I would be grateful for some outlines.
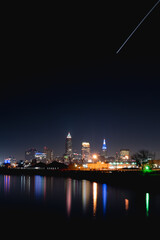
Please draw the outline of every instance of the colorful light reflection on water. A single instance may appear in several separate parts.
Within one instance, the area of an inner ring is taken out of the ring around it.
[[[144,193],[137,193],[133,191],[121,189],[107,185],[106,183],[102,184],[85,180],[78,180],[67,178],[60,178],[41,176],[18,176],[0,175],[0,190],[1,194],[0,203],[4,202],[9,210],[16,201],[16,206],[18,209],[18,203],[25,207],[28,205],[38,210],[43,206],[45,211],[56,213],[60,212],[62,216],[69,218],[76,216],[80,217],[103,218],[115,218],[118,216],[126,216],[131,215],[143,216],[148,218],[154,214],[160,214],[160,205],[158,204],[160,199],[160,194],[152,194],[148,192]],[[155,205],[151,208],[150,201],[154,201]]]

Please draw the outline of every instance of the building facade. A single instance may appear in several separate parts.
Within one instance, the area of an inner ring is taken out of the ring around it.
[[[53,154],[53,150],[45,146],[44,148],[44,152],[46,155],[46,162],[47,164],[52,162],[54,157]]]
[[[121,160],[127,161],[125,160],[130,160],[130,150],[128,149],[121,149],[120,152],[120,157],[119,155],[120,159]]]
[[[90,143],[88,142],[82,142],[82,149],[81,150],[82,160],[85,164],[86,163],[91,159],[90,150]]]
[[[25,151],[25,161],[30,162],[28,163],[32,162],[33,159],[35,159],[35,155],[37,151],[37,149],[36,148],[32,148]]]

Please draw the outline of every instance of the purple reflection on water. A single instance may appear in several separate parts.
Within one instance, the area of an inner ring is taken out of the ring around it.
[[[4,175],[4,192],[7,193],[10,191],[10,176],[8,175]]]
[[[41,198],[41,197],[45,199],[46,197],[46,177],[37,175],[34,177],[35,186],[34,184],[34,191],[36,198]]]

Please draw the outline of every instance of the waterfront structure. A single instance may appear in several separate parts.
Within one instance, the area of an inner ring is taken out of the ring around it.
[[[98,161],[96,162],[90,162],[86,163],[88,162],[81,164],[74,164],[74,169],[83,170],[92,170],[99,171],[104,170],[102,171],[107,170],[105,171],[111,170],[115,170],[115,171],[120,169],[124,170],[122,169],[137,169],[138,167],[135,161],[121,162],[108,162]],[[73,166],[72,167],[73,169]]]
[[[99,161],[95,163],[88,163],[87,165],[87,169],[90,170],[108,170],[110,165],[109,163],[106,163]]]
[[[90,160],[91,156],[90,155],[90,143],[88,142],[82,142],[82,150],[81,148],[82,160],[85,164],[86,163]]]
[[[94,163],[85,163],[81,165],[76,165],[76,169],[77,168],[80,170],[99,170],[97,171],[102,170],[114,170],[125,169],[129,169],[134,168],[134,169],[138,168],[138,167],[135,161],[121,162],[107,162],[97,161],[96,163],[92,162]]]
[[[121,161],[113,162],[109,162],[109,169],[112,170],[125,169],[138,168],[136,161],[132,160],[128,160],[130,161],[123,161],[119,162]]]
[[[35,148],[31,148],[25,151],[25,161],[30,162],[28,163],[32,162],[33,159],[35,159],[35,154],[37,151],[37,149]]]
[[[152,159],[150,160],[148,160],[149,165],[153,168],[156,169],[160,169],[160,158],[159,160],[157,159],[158,160]]]
[[[120,152],[120,160],[124,160],[125,161],[130,159],[130,150],[128,149],[121,149]]]
[[[102,155],[106,160],[107,156],[107,148],[106,141],[107,140],[103,139],[102,151]]]

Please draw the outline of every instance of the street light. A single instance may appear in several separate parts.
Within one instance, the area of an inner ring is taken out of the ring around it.
[[[93,154],[92,157],[93,161],[95,162],[98,158],[97,154]]]
[[[92,157],[94,158],[92,159],[97,159],[97,155],[95,154],[94,153]]]

